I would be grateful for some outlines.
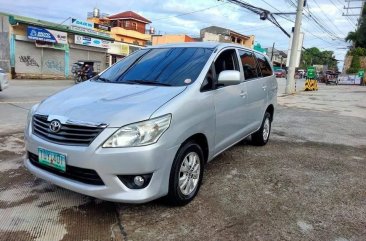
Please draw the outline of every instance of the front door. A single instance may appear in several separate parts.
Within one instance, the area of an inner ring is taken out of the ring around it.
[[[215,90],[213,91],[214,95],[214,101],[216,117],[215,153],[218,153],[243,138],[245,134],[245,110],[247,95],[246,82],[241,83],[236,85],[220,86]],[[216,60],[214,66],[217,79],[221,71],[228,70],[235,70],[240,71],[237,54],[235,49],[227,49],[222,51]]]

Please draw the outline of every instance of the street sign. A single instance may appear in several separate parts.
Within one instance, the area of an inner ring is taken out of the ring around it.
[[[310,67],[307,68],[307,79],[315,79],[316,75],[315,67],[310,66]]]
[[[359,70],[358,73],[358,77],[363,78],[365,73],[365,70]]]

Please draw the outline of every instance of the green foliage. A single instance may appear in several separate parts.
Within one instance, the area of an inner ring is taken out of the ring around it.
[[[347,74],[353,74],[358,73],[358,72],[361,68],[361,66],[360,55],[353,55],[350,68],[349,67],[346,71]]]
[[[354,56],[366,56],[366,48],[364,48],[358,47],[353,49],[349,51],[348,51],[347,55]]]
[[[354,68],[350,68],[346,70],[346,73],[349,74],[354,74],[358,73],[359,69]]]
[[[349,32],[345,40],[349,42],[353,42],[355,45],[355,47],[359,47],[366,48],[366,4],[363,9],[362,15],[359,21],[359,28],[355,31]]]
[[[354,56],[353,56],[351,64],[351,68],[359,68],[357,69],[361,68],[360,57],[361,56],[356,55]]]
[[[337,68],[337,62],[334,57],[334,52],[332,51],[321,51],[317,48],[316,47],[312,47],[302,52],[301,62],[300,67],[303,68],[307,68],[308,66],[317,65],[328,65],[328,68],[331,69]]]

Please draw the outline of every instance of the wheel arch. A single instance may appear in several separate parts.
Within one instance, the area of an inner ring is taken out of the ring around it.
[[[270,115],[271,117],[271,123],[273,121],[274,111],[274,107],[271,103],[267,108],[265,112],[266,113],[267,111]]]
[[[201,147],[203,152],[205,164],[208,160],[209,152],[209,147],[207,138],[205,134],[201,133],[197,133],[187,138],[181,145],[182,146],[186,143],[190,141],[194,141],[196,143]]]

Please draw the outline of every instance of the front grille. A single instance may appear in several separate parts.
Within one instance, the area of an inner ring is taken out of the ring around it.
[[[47,171],[54,174],[74,180],[84,183],[94,185],[104,185],[104,183],[100,177],[95,170],[76,167],[68,165],[66,165],[66,172],[63,172],[51,167],[47,166],[44,165],[38,162],[38,155],[28,152],[28,156],[31,163],[35,166],[39,168]]]
[[[32,124],[33,128],[33,133],[37,136],[48,141],[59,144],[69,145],[84,146],[88,146],[100,133],[104,128],[100,127],[93,127],[77,125],[69,124],[62,124],[61,129],[57,132],[51,132],[49,127],[51,121],[47,121],[47,116],[43,115],[34,115]]]

